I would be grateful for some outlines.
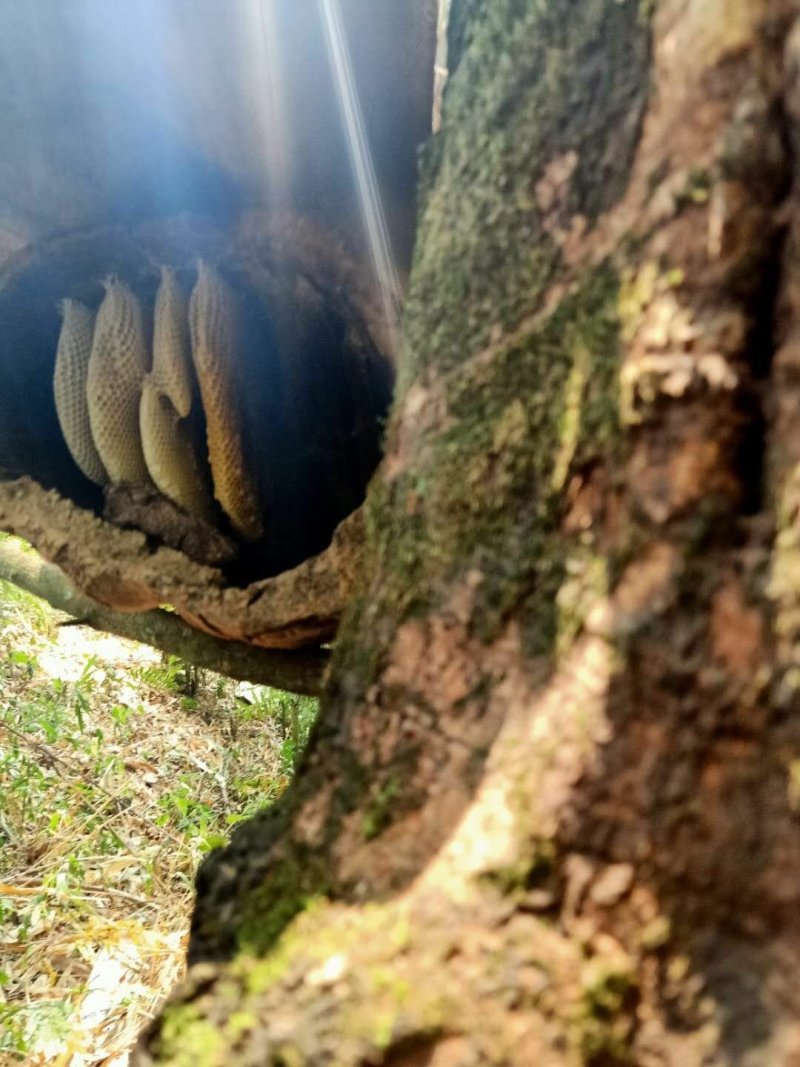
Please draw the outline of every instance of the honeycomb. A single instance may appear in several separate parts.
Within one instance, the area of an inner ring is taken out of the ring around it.
[[[95,318],[94,313],[77,300],[65,299],[61,306],[63,320],[58,343],[53,382],[55,406],[63,435],[73,459],[87,478],[99,485],[107,484],[108,477],[93,440],[89,420],[87,393],[87,372],[92,346]]]
[[[199,466],[187,424],[182,422],[170,398],[163,394],[154,373],[143,384],[140,408],[141,437],[147,467],[154,483],[162,493],[191,513],[210,521],[213,513],[210,495],[207,491],[205,480]]]
[[[105,295],[96,316],[75,300],[64,301],[64,318],[54,376],[56,403],[65,440],[83,471],[100,483],[154,483],[160,492],[193,514],[212,522],[214,506],[188,421],[193,401],[193,361],[206,418],[208,451],[214,494],[239,535],[248,540],[259,540],[263,532],[255,480],[247,464],[240,422],[242,413],[236,387],[237,305],[232,291],[212,267],[199,263],[197,283],[188,302],[171,268],[162,267],[154,314],[152,371],[148,374],[148,349],[143,312],[137,297],[126,284],[113,277],[104,283]]]
[[[157,295],[155,307],[152,378],[156,386],[171,402],[179,417],[186,418],[190,413],[192,402],[191,357],[188,317],[188,301],[172,270],[167,267],[161,267],[161,281]]]
[[[219,275],[202,261],[198,267],[198,279],[191,296],[189,316],[192,353],[207,422],[208,449],[215,496],[238,533],[246,540],[258,540],[263,534],[255,482],[247,466],[240,427],[240,410],[235,391],[236,327],[237,309],[233,293]]]
[[[112,482],[150,483],[144,456],[140,432],[139,408],[143,378],[147,370],[147,349],[142,310],[137,298],[125,284],[113,278],[104,282],[105,296],[98,311],[91,353],[88,366],[87,387],[88,408],[92,435],[100,457]]]

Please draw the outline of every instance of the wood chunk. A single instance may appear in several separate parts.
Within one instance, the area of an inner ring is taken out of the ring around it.
[[[107,487],[105,493],[104,518],[114,525],[124,528],[134,528],[158,539],[166,545],[180,551],[195,562],[210,566],[218,566],[232,562],[238,554],[237,546],[206,521],[189,513],[152,487],[132,484],[120,484]]]

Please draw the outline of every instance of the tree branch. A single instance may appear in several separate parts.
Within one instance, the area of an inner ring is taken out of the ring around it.
[[[76,591],[59,568],[46,562],[34,551],[25,550],[11,540],[0,540],[0,577],[49,603],[53,607],[68,614],[94,629],[137,641],[177,656],[199,667],[213,670],[226,676],[306,695],[318,696],[329,654],[323,649],[292,651],[259,649],[236,642],[222,640],[193,629],[176,615],[160,609],[136,614],[121,613],[104,607]]]

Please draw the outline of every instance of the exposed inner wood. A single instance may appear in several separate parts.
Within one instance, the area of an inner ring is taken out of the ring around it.
[[[119,528],[136,529],[157,538],[167,546],[183,552],[193,561],[214,566],[232,562],[239,553],[236,544],[204,519],[191,515],[152,486],[123,484],[106,487],[103,518]]]

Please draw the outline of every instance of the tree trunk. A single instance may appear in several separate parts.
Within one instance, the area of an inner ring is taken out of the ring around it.
[[[800,730],[800,288],[800,213],[793,181],[800,102],[800,41],[794,0],[452,0],[441,129],[425,153],[417,246],[406,310],[406,339],[383,465],[369,488],[365,561],[343,624],[313,746],[292,789],[207,860],[199,876],[187,982],[142,1040],[135,1063],[468,1067],[480,1064],[764,1065],[800,1063]]]

